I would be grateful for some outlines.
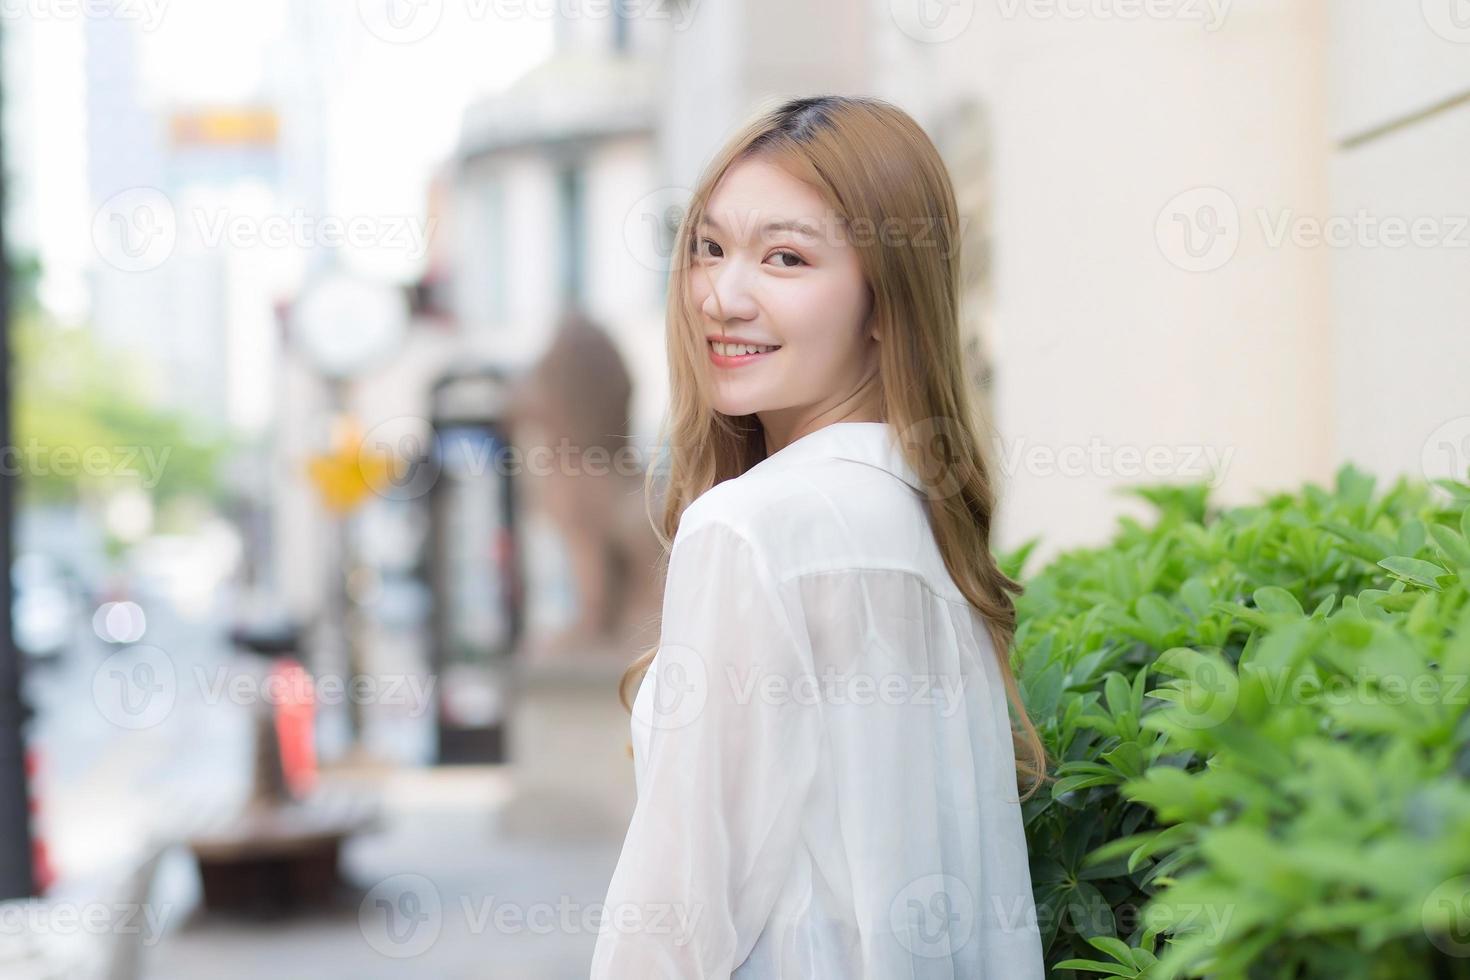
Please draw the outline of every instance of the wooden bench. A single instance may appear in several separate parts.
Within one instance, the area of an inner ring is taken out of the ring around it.
[[[299,799],[287,791],[280,761],[279,747],[269,714],[261,711],[256,717],[254,787],[246,804],[193,826],[183,835],[199,866],[205,909],[249,913],[273,918],[303,908],[331,905],[339,885],[338,862],[342,842],[351,836],[380,826],[380,808],[375,794],[349,786],[325,784]]]
[[[338,863],[342,842],[351,836],[380,827],[380,811],[373,797],[345,787],[325,787],[303,800],[254,801],[223,823],[192,834],[187,842],[199,865],[205,908],[270,915],[285,914],[300,908],[326,906],[334,900],[339,882]]]

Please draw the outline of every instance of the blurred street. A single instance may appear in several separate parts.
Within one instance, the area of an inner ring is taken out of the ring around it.
[[[383,977],[413,975],[441,977],[567,978],[581,975],[595,941],[595,921],[583,918],[601,899],[621,841],[609,836],[534,834],[505,829],[499,816],[516,792],[511,766],[422,767],[426,720],[407,720],[369,704],[367,744],[409,755],[327,767],[324,779],[370,793],[383,804],[383,827],[347,843],[341,861],[347,884],[335,911],[265,919],[213,914],[201,908],[198,874],[185,848],[176,843],[161,862],[150,900],[166,930],[144,954],[149,977]],[[156,835],[177,839],[238,807],[250,790],[251,706],[211,700],[209,688],[184,681],[166,718],[143,729],[118,731],[99,709],[92,688],[97,674],[128,663],[100,644],[31,673],[29,694],[39,714],[34,743],[44,761],[38,788],[43,802],[40,829],[56,867],[66,879],[105,880],[137,858],[118,845]],[[180,678],[207,677],[216,669],[244,669],[217,624],[191,622],[159,613],[149,618],[149,640],[170,651]],[[393,935],[373,904],[385,895],[401,901],[403,888],[440,911],[415,934]],[[547,812],[544,826],[555,828],[559,814]]]

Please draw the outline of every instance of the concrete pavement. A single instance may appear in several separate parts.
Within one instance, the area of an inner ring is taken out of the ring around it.
[[[255,922],[192,912],[146,953],[146,976],[160,980],[246,980],[318,980],[332,976],[359,980],[405,977],[441,980],[571,980],[586,976],[595,940],[596,915],[617,858],[620,840],[534,838],[503,832],[496,816],[515,793],[509,769],[497,766],[402,770],[353,777],[379,789],[384,807],[384,831],[348,844],[343,854],[344,873],[355,887],[336,911],[280,922]],[[175,865],[173,873],[161,875],[153,901],[190,904],[188,870]]]

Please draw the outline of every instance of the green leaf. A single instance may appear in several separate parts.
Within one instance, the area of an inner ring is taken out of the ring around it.
[[[1362,530],[1336,521],[1326,521],[1321,525],[1325,530],[1343,539],[1348,544],[1347,551],[1376,565],[1379,559],[1395,550],[1394,541],[1382,535]]]
[[[1356,506],[1364,506],[1370,501],[1375,481],[1375,477],[1358,469],[1349,462],[1340,467],[1335,476],[1335,485],[1337,494],[1350,504]]]
[[[1131,688],[1121,674],[1116,672],[1110,672],[1106,678],[1104,687],[1106,703],[1109,711],[1115,719],[1121,719],[1134,713],[1134,707]]]
[[[1194,828],[1186,823],[1167,828],[1157,833],[1150,839],[1133,850],[1128,860],[1127,870],[1131,875],[1145,861],[1158,853],[1171,850],[1186,842],[1194,836],[1195,832]]]
[[[1036,675],[1033,682],[1024,686],[1023,694],[1028,713],[1038,721],[1052,717],[1056,712],[1063,688],[1064,680],[1064,673],[1061,663],[1051,662]]]
[[[1453,574],[1442,567],[1426,561],[1405,556],[1391,556],[1376,563],[1398,577],[1418,585],[1433,589],[1439,590],[1438,578]]]
[[[1135,741],[1128,741],[1120,744],[1113,749],[1103,753],[1101,757],[1116,768],[1117,772],[1130,778],[1142,775],[1146,767],[1141,746]]]
[[[1154,593],[1146,593],[1137,599],[1136,610],[1139,618],[1147,629],[1161,638],[1169,634],[1177,623],[1177,613],[1164,598]]]
[[[1397,550],[1405,554],[1412,555],[1417,554],[1426,544],[1426,530],[1423,522],[1415,518],[1407,521],[1400,527],[1397,542]]]
[[[1123,776],[1115,775],[1081,775],[1062,778],[1055,781],[1052,785],[1052,798],[1059,798],[1069,793],[1075,792],[1095,786],[1121,784],[1124,780]]]
[[[1069,959],[1055,964],[1054,969],[1061,970],[1075,970],[1124,977],[1137,977],[1139,972],[1136,968],[1126,967],[1094,960],[1080,959]]]
[[[1088,943],[1098,950],[1111,956],[1121,964],[1137,967],[1131,949],[1123,942],[1114,936],[1094,936],[1087,939]]]
[[[1460,567],[1463,572],[1470,572],[1470,544],[1467,544],[1467,539],[1454,530],[1444,525],[1436,524],[1430,526],[1429,530],[1438,545],[1448,558]]]
[[[1458,502],[1470,502],[1470,484],[1442,478],[1435,478],[1430,482],[1445,491],[1451,498]]]
[[[1268,613],[1298,616],[1306,615],[1295,596],[1286,590],[1277,586],[1266,586],[1254,590],[1253,599],[1258,608]]]
[[[1211,606],[1212,611],[1225,613],[1251,626],[1262,629],[1271,627],[1272,623],[1269,617],[1259,610],[1236,602],[1216,601]]]
[[[1068,911],[1079,934],[1086,938],[1101,935],[1115,935],[1115,922],[1110,904],[1105,900],[1097,887],[1086,881],[1079,881],[1075,885],[1067,902]]]

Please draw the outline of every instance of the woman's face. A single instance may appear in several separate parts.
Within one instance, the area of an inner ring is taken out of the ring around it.
[[[824,200],[813,188],[776,166],[758,159],[747,159],[728,170],[711,195],[704,221],[695,230],[695,254],[690,279],[693,302],[701,314],[706,357],[714,384],[716,411],[732,416],[759,414],[770,441],[782,444],[821,425],[858,415],[862,421],[871,415],[877,368],[877,344],[870,329],[871,299],[860,269],[859,255]],[[763,352],[749,354],[742,348],[716,346],[723,337],[759,345]]]

